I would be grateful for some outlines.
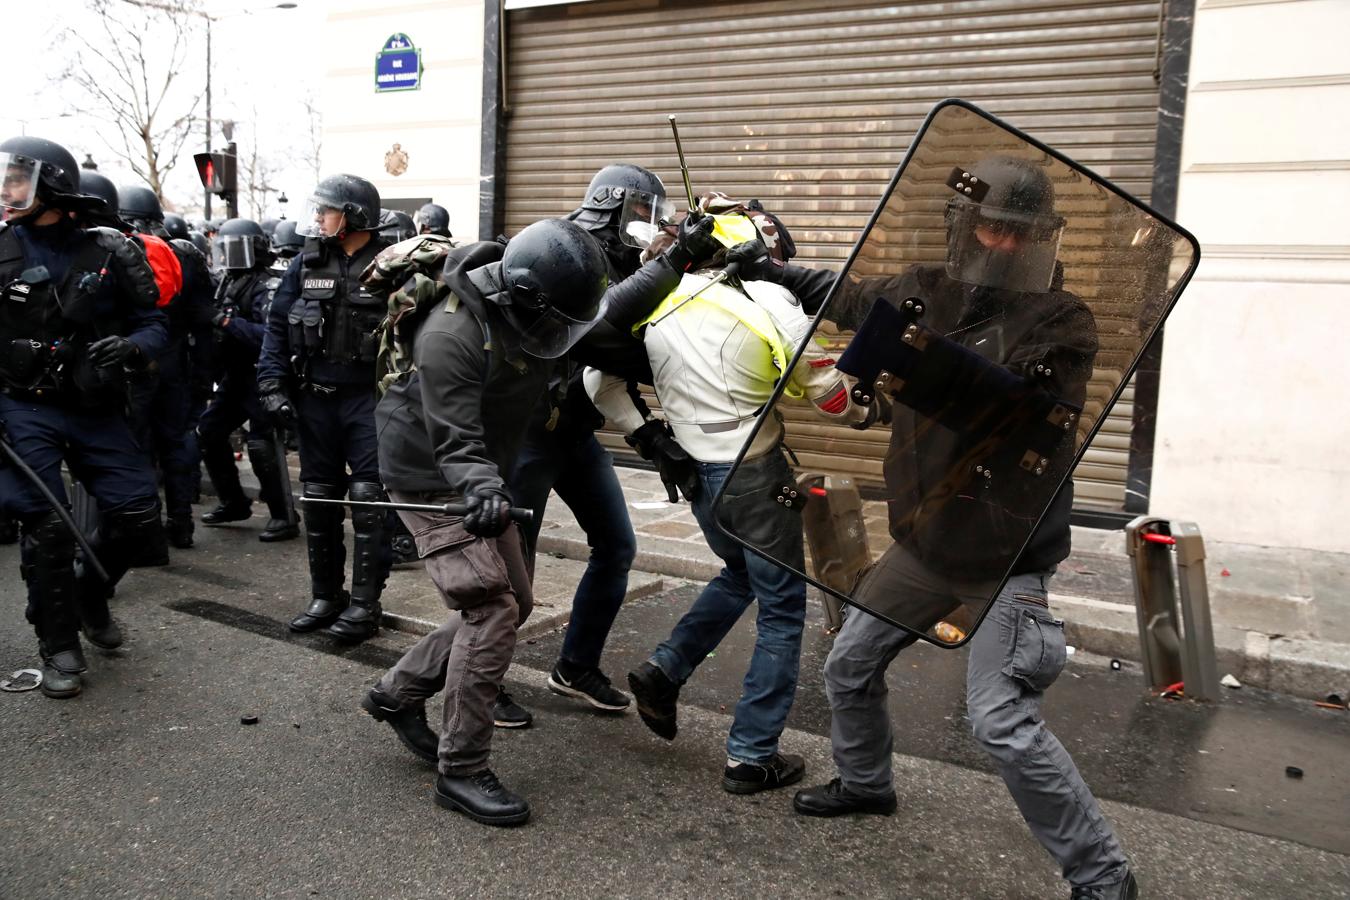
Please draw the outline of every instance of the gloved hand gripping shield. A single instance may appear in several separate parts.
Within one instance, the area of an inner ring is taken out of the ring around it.
[[[837,368],[853,379],[850,402],[879,412],[866,420],[878,431],[891,421],[878,489],[887,503],[871,505],[877,519],[885,514],[889,540],[872,540],[872,563],[846,588],[818,581],[785,560],[774,559],[827,593],[936,644],[964,644],[1012,574],[1049,569],[1067,553],[1070,475],[1196,268],[1200,248],[1193,237],[1102,177],[962,100],[941,102],[928,117],[821,308],[807,339],[838,347]],[[857,432],[815,429],[796,438],[789,424],[787,442],[810,468],[838,468],[838,456],[860,456]],[[799,419],[780,383],[745,446],[772,418]],[[725,495],[713,506],[727,534],[772,560],[771,550],[727,526]],[[778,501],[797,507],[830,499],[785,484]],[[943,640],[936,627],[946,619],[969,625],[966,635]],[[805,516],[808,523],[837,523],[838,516]],[[840,541],[807,540],[809,546],[840,546]],[[814,560],[815,571],[827,570],[829,561]]]

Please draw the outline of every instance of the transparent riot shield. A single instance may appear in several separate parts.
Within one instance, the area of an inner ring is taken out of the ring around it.
[[[1086,168],[963,101],[948,100],[930,114],[816,317],[809,340],[829,340],[850,383],[852,404],[868,408],[870,428],[889,432],[882,468],[886,521],[869,528],[871,561],[849,583],[808,575],[828,571],[832,560],[813,560],[810,568],[782,554],[782,537],[735,526],[731,513],[751,448],[763,455],[767,430],[810,417],[791,385],[799,350],[763,412],[714,505],[721,527],[740,542],[787,567],[826,592],[934,643],[952,647],[964,643],[1012,576],[1044,572],[1068,554],[1071,472],[1197,266],[1200,248],[1192,236]],[[809,428],[814,457],[857,454],[858,438],[846,428]],[[791,486],[777,488],[777,502],[798,509],[807,528],[836,518],[810,515],[809,506],[824,499]],[[849,540],[806,536],[798,547],[849,547]]]

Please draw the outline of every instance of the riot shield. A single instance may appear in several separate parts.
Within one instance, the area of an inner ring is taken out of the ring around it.
[[[889,433],[876,491],[884,494],[885,521],[871,530],[871,564],[846,586],[776,559],[819,589],[934,643],[955,647],[967,640],[1011,576],[1048,571],[1068,553],[1071,472],[1195,269],[1200,249],[1193,236],[1082,166],[964,101],[947,100],[930,113],[820,310],[808,338],[839,348],[835,366],[848,377],[852,404],[869,409],[864,425]],[[762,432],[810,417],[790,386],[804,341],[757,421],[736,465],[767,445]],[[860,441],[845,428],[809,428],[813,457],[857,454]],[[722,514],[731,495],[725,488],[713,505],[723,530],[751,549],[773,559],[765,536],[738,532]],[[809,513],[812,491],[798,497],[794,484],[779,491],[779,501],[800,510],[807,528],[833,519]],[[808,533],[803,542],[814,550],[831,542]]]

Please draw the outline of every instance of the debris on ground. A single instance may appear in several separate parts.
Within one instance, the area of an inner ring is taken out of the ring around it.
[[[1117,659],[1112,658],[1110,662],[1110,667],[1112,671],[1120,671],[1122,668],[1122,663]]]
[[[1240,689],[1242,686],[1241,682],[1231,674],[1225,674],[1219,683],[1225,687],[1233,689]]]
[[[1299,767],[1290,765],[1291,766],[1286,766],[1285,771],[1286,776],[1291,778],[1298,779],[1302,778],[1304,774],[1303,770]]]
[[[14,671],[6,678],[0,681],[0,690],[7,692],[24,692],[36,689],[42,682],[41,670],[29,668]]]
[[[1159,694],[1160,698],[1167,699],[1184,699],[1184,682],[1176,682],[1163,689]]]
[[[240,717],[240,723],[243,725],[256,725],[259,721],[259,716],[252,714],[247,714]]]

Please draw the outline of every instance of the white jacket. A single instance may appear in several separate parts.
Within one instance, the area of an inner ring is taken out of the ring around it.
[[[718,284],[688,302],[680,302],[710,282],[710,276],[686,274],[676,290],[648,321],[642,334],[653,372],[657,397],[678,443],[697,461],[730,463],[739,453],[782,373],[781,369],[811,331],[811,323],[793,293],[771,282],[743,282],[744,295],[729,285]],[[788,393],[806,398],[820,415],[843,425],[862,421],[866,411],[849,402],[850,383],[834,367],[834,359],[812,340],[790,375]],[[589,369],[584,374],[584,384],[597,408],[610,422],[629,435],[644,423],[620,378]],[[782,438],[782,427],[776,419],[763,426],[746,457],[752,458],[770,451]]]

